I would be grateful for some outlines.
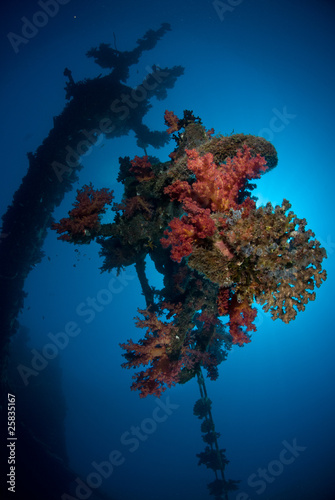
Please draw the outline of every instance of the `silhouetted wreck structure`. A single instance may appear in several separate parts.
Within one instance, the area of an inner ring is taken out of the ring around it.
[[[16,317],[23,307],[25,295],[24,288],[25,279],[33,268],[44,256],[42,248],[48,229],[53,221],[52,213],[78,179],[78,171],[82,168],[80,157],[95,144],[100,134],[110,138],[126,135],[132,130],[135,134],[138,146],[145,149],[149,145],[158,148],[168,142],[167,132],[152,131],[143,122],[143,118],[151,107],[150,100],[155,97],[160,100],[166,97],[168,89],[173,87],[177,78],[183,74],[183,67],[161,68],[154,66],[148,69],[148,74],[136,88],[126,85],[130,66],[137,64],[143,51],[154,48],[159,39],[171,28],[163,23],[159,30],[148,30],[133,50],[122,52],[105,44],[90,50],[87,55],[103,68],[112,70],[107,74],[76,82],[68,68],[64,71],[67,81],[65,89],[68,102],[60,115],[54,118],[54,126],[35,153],[28,153],[29,168],[2,219],[0,246],[0,322],[1,326],[0,347],[1,383],[1,426],[4,431],[3,436],[7,436],[7,393],[16,388],[13,373],[9,369],[14,345],[8,342],[20,327]],[[20,438],[21,450],[18,459],[21,471],[21,479],[15,494],[15,498],[57,499],[62,491],[73,495],[77,475],[68,467],[66,458],[62,450],[54,451],[48,442],[48,435],[38,434],[31,422],[25,422],[23,415],[17,422],[17,432]],[[107,498],[97,490],[91,495],[92,499]],[[3,441],[1,462],[7,450]],[[59,415],[59,425],[63,421],[64,413]],[[57,440],[61,439],[61,433],[58,427]],[[47,376],[47,372],[40,375],[41,379]],[[4,472],[8,468],[5,460]]]
[[[152,49],[160,38],[171,28],[166,22],[157,30],[148,30],[141,39],[137,40],[137,46],[131,51],[122,52],[112,48],[106,43],[88,51],[87,56],[92,58],[103,68],[112,69],[109,74],[91,79],[75,82],[69,69],[65,69],[64,74],[68,79],[65,90],[68,101],[62,113],[54,119],[54,127],[35,153],[28,153],[29,168],[19,188],[14,195],[12,203],[3,217],[2,232],[0,247],[0,262],[1,306],[0,319],[2,330],[0,345],[0,357],[4,360],[4,350],[10,337],[17,329],[17,316],[23,305],[25,294],[23,290],[25,280],[29,272],[43,257],[42,246],[52,219],[53,210],[60,204],[66,192],[72,189],[72,185],[78,178],[78,172],[81,168],[80,157],[96,142],[100,133],[109,138],[127,135],[132,129],[137,139],[137,144],[144,149],[149,145],[158,148],[168,142],[167,132],[151,131],[143,122],[143,118],[151,107],[150,99],[154,97],[160,100],[166,97],[168,89],[173,87],[178,77],[183,74],[183,68],[179,66],[168,68],[152,67],[142,82],[135,89],[124,84],[129,76],[129,68],[138,62],[143,51]]]

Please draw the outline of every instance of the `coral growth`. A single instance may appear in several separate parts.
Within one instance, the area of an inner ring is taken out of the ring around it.
[[[233,159],[228,158],[226,164],[218,166],[214,163],[212,154],[208,153],[202,158],[196,150],[186,150],[188,160],[187,167],[195,175],[196,181],[191,184],[186,181],[176,181],[164,190],[165,194],[169,194],[171,201],[176,200],[183,203],[183,207],[186,213],[181,219],[175,218],[169,224],[170,230],[164,232],[166,238],[161,240],[163,248],[172,247],[171,258],[179,263],[183,257],[190,255],[193,249],[192,244],[196,244],[199,239],[205,239],[215,234],[215,223],[210,214],[217,213],[223,213],[230,209],[235,209],[239,206],[243,208],[254,204],[249,197],[242,204],[238,205],[238,199],[242,192],[247,180],[259,177],[261,172],[266,170],[264,159],[258,156],[252,158],[249,147],[245,146],[243,152],[239,151]]]
[[[180,129],[179,122],[179,118],[171,111],[166,110],[164,116],[165,124],[169,127],[166,131],[170,134],[174,132],[176,132]]]
[[[122,366],[126,368],[135,368],[150,365],[145,371],[140,371],[132,378],[136,379],[131,386],[131,390],[139,390],[141,398],[150,395],[160,396],[163,391],[179,382],[183,368],[190,372],[202,363],[212,377],[216,378],[214,368],[218,361],[207,352],[203,352],[196,348],[190,330],[182,337],[176,320],[181,312],[182,304],[173,305],[168,303],[162,303],[159,312],[152,312],[147,309],[138,311],[143,315],[145,319],[136,318],[136,327],[148,329],[144,338],[137,343],[131,340],[119,345],[127,352],[123,355],[127,360]],[[159,318],[166,309],[170,310],[165,319],[176,318],[171,321],[164,321]]]
[[[131,161],[131,166],[130,171],[134,173],[136,177],[137,180],[141,182],[144,181],[152,179],[154,177],[154,173],[152,170],[152,166],[150,162],[148,161],[148,157],[147,155],[142,157],[135,156],[134,160]]]
[[[253,323],[257,314],[257,310],[249,305],[247,301],[239,303],[237,296],[233,295],[230,302],[228,310],[229,314],[229,332],[233,339],[233,344],[244,345],[242,344],[250,342],[250,338],[247,332],[256,331],[256,327]]]
[[[74,208],[69,213],[67,218],[61,219],[59,223],[53,224],[52,228],[56,230],[60,235],[57,239],[75,243],[89,243],[93,237],[97,235],[101,226],[101,215],[105,213],[107,206],[111,204],[114,197],[113,192],[105,188],[98,190],[94,190],[91,183],[85,186],[81,189],[77,191],[77,195],[75,203],[73,204]]]
[[[156,314],[146,310],[142,311],[138,311],[144,315],[145,319],[137,318],[136,326],[140,328],[146,328],[147,332],[144,338],[139,343],[135,343],[131,340],[124,344],[119,345],[126,350],[125,357],[128,361],[121,366],[128,368],[151,364],[151,366],[144,371],[139,372],[135,377],[136,381],[132,385],[132,390],[138,389],[142,398],[151,393],[159,397],[165,386],[170,387],[178,382],[178,376],[181,369],[182,361],[178,359],[172,359],[171,355],[173,351],[173,344],[178,335],[178,330],[172,323],[161,321]]]
[[[327,277],[321,265],[326,253],[311,230],[306,229],[306,220],[296,217],[287,199],[274,208],[270,203],[257,208],[251,193],[255,185],[250,183],[277,164],[277,155],[273,146],[265,139],[239,134],[227,137],[213,136],[213,130],[206,131],[199,118],[186,110],[182,119],[167,110],[164,117],[176,143],[171,162],[150,161],[148,156],[120,159],[120,172],[118,180],[124,184],[123,203],[113,205],[116,212],[113,224],[101,224],[100,215],[113,196],[106,191],[97,192],[87,186],[79,193],[76,208],[55,227],[65,240],[81,243],[95,239],[102,247],[100,254],[104,259],[103,270],[119,269],[134,264],[148,309],[140,311],[145,319],[136,318],[136,327],[147,329],[145,336],[137,342],[130,340],[120,346],[125,350],[123,367],[145,368],[134,375],[133,390],[139,390],[141,397],[152,395],[160,396],[165,389],[179,383],[185,383],[197,374],[202,366],[213,381],[218,375],[218,367],[234,344],[241,346],[250,342],[252,333],[256,331],[256,302],[273,316],[288,323],[315,298],[315,291]],[[147,255],[151,258],[157,271],[163,275],[163,287],[159,290],[150,285],[145,269]],[[200,462],[217,467],[208,449],[200,458]],[[214,429],[205,430],[207,443],[211,445]]]
[[[237,305],[227,307],[230,318],[230,331],[235,343],[242,344],[250,341],[246,333],[242,334],[241,325],[242,317],[247,331],[255,330],[249,319],[256,316],[251,307],[254,298],[263,305],[265,311],[270,310],[273,318],[281,318],[285,323],[294,319],[298,310],[304,310],[306,302],[314,299],[314,286],[319,287],[326,276],[321,267],[325,252],[317,241],[311,239],[315,234],[305,230],[306,220],[297,218],[293,212],[286,213],[291,206],[285,199],[282,206],[273,208],[271,204],[258,208],[245,190],[246,183],[266,171],[266,161],[258,155],[252,157],[250,148],[245,145],[232,159],[228,158],[224,164],[216,165],[210,152],[201,158],[196,150],[186,151],[188,168],[195,176],[196,181],[175,181],[163,191],[173,200],[180,202],[186,214],[172,220],[161,241],[163,248],[171,247],[171,259],[177,262],[189,256],[188,265],[222,287],[234,287],[234,292],[240,304],[238,308],[242,314],[237,314]],[[224,312],[225,306],[219,302],[220,313]]]

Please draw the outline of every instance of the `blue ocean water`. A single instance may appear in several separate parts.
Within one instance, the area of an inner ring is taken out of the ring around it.
[[[221,445],[229,461],[225,476],[240,481],[238,490],[229,494],[229,500],[330,500],[335,498],[334,328],[333,324],[334,258],[335,246],[333,196],[334,168],[333,140],[334,126],[334,2],[289,0],[127,1],[121,2],[76,0],[41,2],[15,0],[1,8],[1,121],[2,155],[1,214],[5,213],[28,168],[27,152],[35,152],[53,127],[53,117],[60,114],[65,104],[65,67],[70,69],[76,81],[106,73],[84,54],[91,48],[107,42],[121,51],[131,50],[148,29],[158,29],[162,23],[171,23],[171,30],[132,67],[127,85],[139,85],[153,64],[161,67],[179,65],[186,69],[164,100],[153,99],[144,121],[152,130],[165,130],[163,114],[166,108],[181,116],[184,109],[193,110],[207,128],[221,134],[240,133],[259,135],[273,143],[278,153],[278,166],[258,180],[255,192],[259,205],[288,199],[298,217],[304,217],[327,252],[327,281],[317,290],[316,299],[288,325],[259,310],[252,342],[242,347],[235,346],[220,366],[218,381],[205,380]],[[65,402],[63,428],[69,467],[81,478],[77,492],[63,491],[71,498],[91,498],[100,489],[111,499],[134,500],[209,499],[207,484],[215,479],[213,472],[198,464],[197,454],[203,449],[199,421],[193,414],[193,406],[200,393],[195,379],[165,391],[159,401],[153,395],[141,400],[130,388],[133,372],[120,367],[124,360],[118,343],[141,338],[133,319],[145,304],[133,265],[118,277],[99,271],[102,262],[96,244],[78,248],[58,240],[55,231],[48,231],[43,250],[46,256],[27,275],[24,290],[28,293],[18,320],[28,331],[28,361],[56,335],[76,324],[77,331],[47,364],[58,366],[59,386]],[[76,189],[92,181],[95,188],[113,188],[118,202],[123,192],[116,180],[120,156],[144,155],[132,131],[126,136],[101,140],[81,159],[83,166]],[[52,381],[42,382],[46,370],[42,369],[30,379],[51,386],[42,396],[37,392],[28,412],[18,416],[22,422],[39,419],[56,398]],[[74,201],[75,191],[70,191],[54,213],[55,221],[66,216]],[[113,279],[113,299],[100,307],[91,306]],[[158,150],[149,146],[147,152],[165,162],[174,147],[173,142]],[[162,282],[152,266],[147,273],[151,284],[158,287]],[[53,5],[47,17],[36,16],[42,5]],[[50,430],[51,418],[39,423]]]

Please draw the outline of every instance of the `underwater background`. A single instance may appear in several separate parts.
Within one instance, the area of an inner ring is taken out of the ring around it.
[[[259,179],[254,193],[260,206],[270,201],[275,205],[288,198],[297,217],[304,217],[329,256],[324,263],[328,278],[316,293],[316,299],[289,324],[273,320],[260,307],[251,343],[234,347],[219,368],[219,380],[206,382],[220,444],[228,458],[226,477],[241,481],[238,490],[229,493],[229,500],[279,499],[328,500],[335,499],[334,306],[334,150],[334,5],[332,1],[265,0],[195,1],[116,1],[58,0],[56,12],[24,39],[21,27],[41,9],[39,2],[14,0],[1,6],[1,111],[2,173],[0,211],[3,215],[28,168],[27,152],[35,152],[54,125],[53,118],[60,114],[66,102],[64,68],[69,68],[76,81],[106,73],[84,54],[91,48],[105,42],[121,51],[131,50],[146,31],[168,23],[172,26],[152,50],[143,53],[137,65],[132,66],[127,84],[133,87],[141,83],[151,65],[186,68],[164,100],[151,99],[152,107],[142,121],[152,129],[164,131],[164,113],[167,108],[181,117],[184,109],[193,110],[207,128],[222,134],[241,133],[259,135],[272,142],[278,153],[278,166]],[[49,230],[43,248],[45,256],[28,274],[24,288],[28,295],[18,318],[21,328],[13,344],[10,364],[17,398],[17,418],[31,428],[55,455],[67,456],[69,467],[84,481],[116,449],[114,470],[98,484],[104,498],[130,500],[209,499],[207,484],[215,479],[213,472],[198,464],[197,454],[203,449],[199,421],[193,414],[193,407],[200,394],[196,378],[167,390],[158,401],[153,395],[143,399],[131,387],[133,371],[120,368],[124,360],[119,343],[142,336],[132,319],[146,306],[133,265],[117,278],[112,301],[87,315],[79,314],[108,284],[114,274],[100,273],[102,263],[96,243],[78,248],[58,240],[56,232]],[[92,181],[95,188],[107,187],[115,191],[115,201],[121,202],[123,188],[117,182],[119,156],[143,156],[132,131],[127,135],[98,141],[81,160],[83,165],[75,190]],[[34,353],[50,342],[50,334],[61,333],[69,322],[75,322],[81,330],[37,375],[30,376],[27,386],[17,374],[17,365],[30,366]],[[76,196],[72,189],[52,214],[57,221],[66,216]],[[147,148],[147,153],[167,162],[174,147],[173,140],[161,149]],[[31,480],[48,483],[48,476],[33,453],[30,459],[36,469]],[[78,497],[70,489],[56,498],[94,498],[99,488],[83,489]],[[148,262],[150,284],[159,287],[162,279]],[[11,498],[3,472],[0,484],[6,498]],[[281,460],[284,449],[289,450],[294,460]]]

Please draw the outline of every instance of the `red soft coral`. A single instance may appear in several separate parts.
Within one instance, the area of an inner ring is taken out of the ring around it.
[[[128,362],[123,363],[121,367],[130,368],[149,365],[146,369],[135,374],[131,390],[140,390],[140,397],[144,398],[148,395],[154,395],[158,397],[167,389],[179,382],[183,367],[189,371],[196,370],[201,363],[206,369],[213,380],[217,377],[217,371],[218,359],[210,352],[199,350],[196,345],[192,328],[182,339],[177,319],[182,310],[182,303],[174,304],[163,302],[159,312],[151,312],[147,309],[138,311],[145,316],[143,320],[137,317],[136,326],[148,329],[144,338],[137,343],[130,340],[126,343],[120,345],[126,352],[124,356]],[[159,317],[165,309],[169,310],[165,318],[173,320],[169,322],[160,320]],[[203,313],[201,321],[213,321],[212,317]]]
[[[153,212],[152,210],[152,206],[146,199],[138,195],[133,197],[126,199],[123,206],[120,207],[124,210],[124,216],[128,219],[134,216],[135,214],[142,213],[145,218],[149,220],[152,216]]]
[[[169,224],[170,230],[165,230],[164,234],[166,238],[161,239],[162,247],[167,248],[171,244],[171,259],[179,263],[182,258],[192,253],[192,243],[199,239],[203,239],[213,236],[216,231],[215,221],[210,216],[214,213],[225,213],[231,209],[243,208],[248,209],[255,203],[248,197],[242,204],[238,204],[238,197],[248,180],[260,177],[260,172],[267,170],[266,161],[260,156],[252,157],[250,148],[244,145],[243,150],[239,150],[233,159],[228,158],[225,164],[218,166],[213,160],[213,155],[209,153],[201,157],[195,149],[186,151],[188,159],[187,166],[196,175],[196,180],[192,183],[178,180],[164,189],[165,194],[169,195],[171,200],[181,202],[186,213],[181,219],[174,218]]]
[[[191,198],[201,206],[206,208],[210,208],[212,212],[223,212],[231,208],[235,209],[238,208],[238,200],[239,192],[245,187],[246,181],[252,179],[260,177],[260,173],[267,169],[265,159],[259,155],[252,157],[250,148],[244,145],[232,159],[228,158],[225,164],[217,165],[213,160],[213,155],[209,153],[201,157],[196,150],[186,150],[188,158],[187,166],[196,175],[196,181],[192,185]],[[183,192],[179,198],[180,201],[189,195]]]
[[[233,339],[232,343],[237,344],[241,346],[245,343],[250,343],[250,338],[247,332],[256,331],[256,327],[253,323],[257,315],[257,310],[249,305],[247,301],[239,303],[236,295],[234,294],[229,303],[229,314],[230,318],[229,323],[229,332]]]
[[[219,316],[224,316],[228,314],[229,302],[229,288],[221,287],[220,288],[218,293],[217,302]]]
[[[172,348],[172,342],[178,335],[178,329],[174,326],[172,322],[164,322],[159,319],[157,314],[144,310],[139,310],[145,317],[145,319],[136,318],[136,326],[142,328],[146,328],[147,332],[145,338],[136,343],[131,340],[124,344],[119,345],[127,351],[124,355],[127,360],[122,366],[128,368],[151,364],[146,370],[138,373],[133,377],[135,380],[130,388],[133,390],[140,390],[140,398],[152,394],[159,397],[166,387],[170,387],[178,382],[180,372],[183,362],[181,359],[170,359],[169,352]]]
[[[76,243],[88,243],[97,233],[100,227],[100,217],[106,210],[106,206],[111,204],[114,197],[113,192],[106,188],[98,190],[94,190],[92,183],[88,185],[84,185],[81,190],[77,190],[77,195],[75,203],[73,204],[74,208],[69,212],[67,218],[62,218],[59,223],[53,223],[52,228],[62,235],[58,239]]]
[[[135,174],[137,180],[140,182],[149,180],[155,177],[155,175],[153,171],[152,170],[152,166],[150,162],[148,161],[148,157],[147,155],[142,157],[135,156],[135,157],[131,162],[131,166],[129,170]]]
[[[163,248],[168,248],[171,244],[171,259],[176,262],[180,263],[183,257],[192,254],[192,247],[193,237],[195,233],[193,225],[187,223],[187,219],[184,215],[181,219],[174,218],[169,224],[170,231],[165,229],[164,234],[167,238],[161,238],[160,242]]]
[[[182,258],[191,254],[193,250],[193,244],[198,240],[213,236],[215,229],[215,222],[211,219],[209,210],[199,208],[195,206],[196,210],[191,208],[191,201],[188,205],[188,214],[181,217],[181,219],[175,218],[169,223],[169,230],[165,230],[164,233],[165,237],[160,240],[164,249],[171,245],[171,259],[179,263],[181,262]]]

